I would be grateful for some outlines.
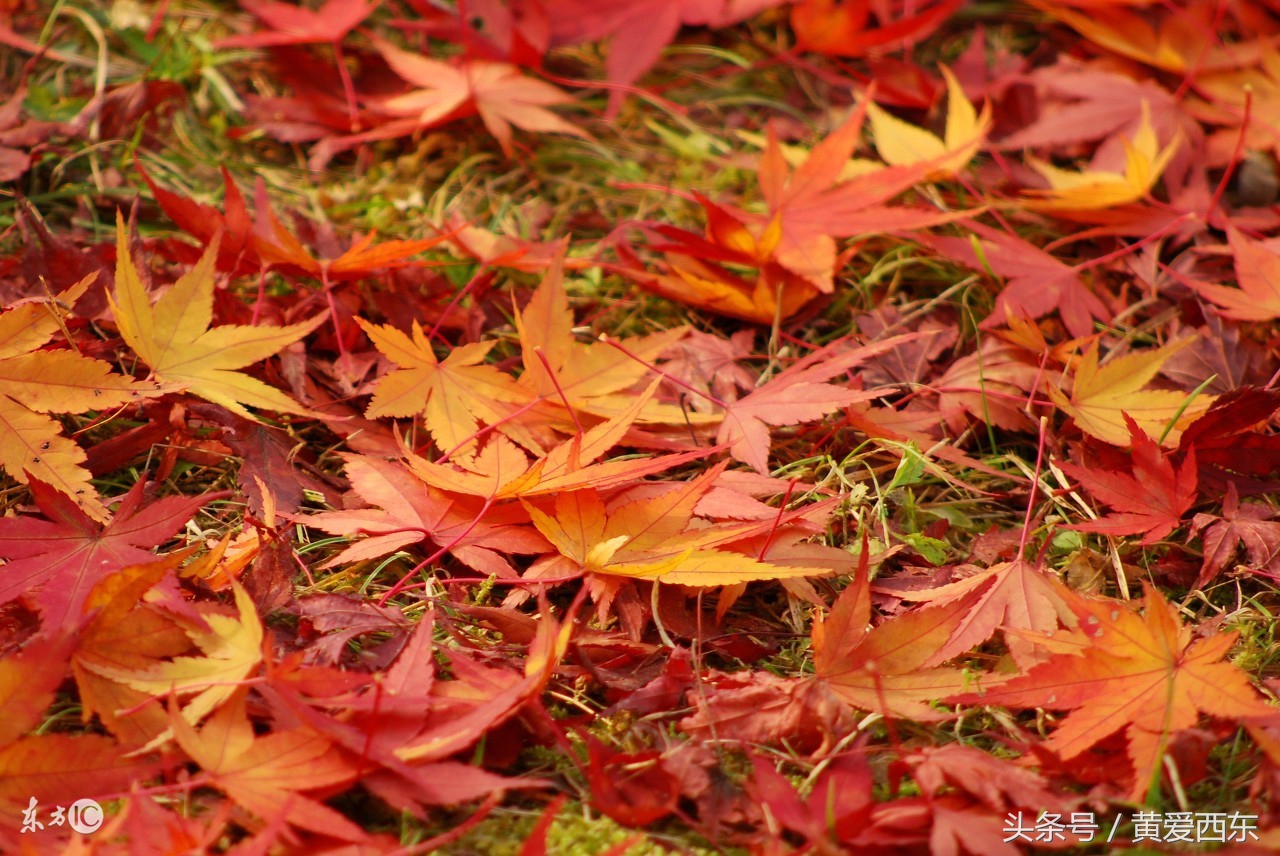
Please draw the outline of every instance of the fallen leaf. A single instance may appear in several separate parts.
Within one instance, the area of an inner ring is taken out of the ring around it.
[[[456,65],[401,50],[386,42],[378,42],[378,50],[395,72],[408,82],[422,88],[386,99],[381,106],[392,115],[408,117],[416,129],[430,127],[471,112],[478,113],[485,126],[497,140],[509,158],[513,153],[511,126],[530,131],[562,133],[586,138],[586,132],[551,112],[547,107],[574,103],[572,97],[550,84],[524,74],[515,66],[505,63],[474,59],[465,60]]]
[[[35,601],[47,629],[72,629],[80,622],[82,609],[92,587],[105,577],[129,565],[143,564],[156,558],[148,549],[168,540],[204,505],[230,494],[220,493],[168,497],[143,505],[143,480],[138,481],[105,524],[90,518],[73,500],[36,479],[29,485],[36,503],[47,519],[41,520],[29,516],[0,518],[0,557],[8,561],[0,569],[0,604],[27,595]]]
[[[1142,544],[1152,544],[1166,537],[1181,524],[1182,517],[1195,503],[1197,496],[1197,466],[1193,449],[1176,469],[1168,454],[1126,414],[1125,419],[1131,435],[1132,467],[1130,474],[1065,462],[1059,465],[1063,471],[1080,481],[1089,493],[1118,511],[1097,520],[1068,525],[1067,529],[1113,535],[1143,534]]]
[[[1214,579],[1230,562],[1242,547],[1252,567],[1272,573],[1280,572],[1280,522],[1275,520],[1275,511],[1267,505],[1252,503],[1241,505],[1234,483],[1228,483],[1221,516],[1202,512],[1194,516],[1192,530],[1201,534],[1204,544],[1203,566],[1195,584],[1197,588],[1202,588]]]
[[[981,117],[977,114],[953,73],[945,66],[939,66],[947,85],[948,109],[945,131],[942,137],[897,118],[875,104],[869,104],[867,109],[877,152],[884,161],[892,166],[907,166],[928,162],[932,171],[924,177],[929,181],[952,176],[965,167],[977,152],[992,124],[990,103],[985,105]]]
[[[1079,172],[1062,169],[1046,162],[1029,157],[1028,162],[1049,182],[1050,190],[1027,190],[1024,203],[1029,209],[1059,213],[1111,209],[1140,201],[1148,195],[1181,144],[1181,136],[1175,136],[1164,148],[1160,148],[1155,131],[1151,124],[1149,105],[1144,101],[1142,107],[1142,120],[1131,141],[1122,140],[1125,153],[1125,167],[1123,173],[1095,170]]]
[[[1046,391],[1061,410],[1073,418],[1082,431],[1116,446],[1126,446],[1130,438],[1125,416],[1129,417],[1147,434],[1158,438],[1162,445],[1176,445],[1183,429],[1212,404],[1213,396],[1200,395],[1193,399],[1189,394],[1179,391],[1144,389],[1167,359],[1194,341],[1194,337],[1187,337],[1149,351],[1128,354],[1108,361],[1105,366],[1099,367],[1097,341],[1093,342],[1076,365],[1070,397],[1053,385],[1047,385]]]
[[[1225,660],[1239,633],[1223,633],[1207,638],[1194,638],[1192,628],[1181,623],[1177,611],[1155,588],[1144,582],[1145,615],[1140,616],[1132,606],[1111,600],[1087,600],[1073,594],[1070,607],[1079,619],[1078,627],[1043,638],[1049,657],[1023,674],[984,691],[953,696],[949,702],[1072,710],[1056,726],[1043,745],[1068,762],[1104,739],[1122,731],[1133,774],[1127,793],[1129,800],[1144,801],[1163,770],[1162,757],[1176,734],[1196,726],[1202,714],[1237,721],[1242,718],[1272,716],[1276,709],[1265,703],[1245,672]]]
[[[399,367],[378,380],[366,414],[370,418],[383,416],[402,417],[423,414],[428,431],[442,452],[453,454],[465,451],[469,440],[472,444],[479,426],[504,423],[518,405],[531,399],[528,390],[518,385],[513,377],[481,362],[497,342],[472,343],[453,348],[443,361],[439,360],[421,327],[414,321],[411,338],[391,325],[375,325],[358,318],[358,322],[377,348]]]
[[[923,721],[936,721],[950,715],[928,704],[962,689],[968,680],[962,672],[942,667],[927,668],[925,664],[941,662],[940,651],[955,634],[968,613],[968,602],[916,609],[883,621],[873,629],[868,629],[871,619],[870,583],[864,545],[864,559],[853,582],[841,594],[826,617],[815,617],[812,633],[815,679],[824,682],[836,695],[853,707],[892,716]]]
[[[1269,249],[1260,242],[1248,239],[1236,228],[1228,228],[1228,236],[1235,263],[1235,268],[1239,289],[1187,279],[1187,284],[1216,306],[1220,315],[1235,320],[1264,322],[1280,318],[1280,255]]]
[[[127,404],[142,394],[155,394],[155,387],[112,372],[110,364],[67,350],[40,350],[64,328],[58,305],[42,302],[29,302],[10,308],[0,315],[0,464],[9,475],[24,485],[36,478],[68,497],[87,514],[100,521],[109,520],[109,512],[91,483],[84,450],[63,434],[59,423],[46,414],[61,412],[81,413],[93,410],[107,410]],[[55,299],[69,309],[84,294],[93,278],[84,279]]]
[[[311,412],[277,389],[236,370],[278,353],[282,348],[306,336],[325,320],[321,314],[308,321],[283,327],[253,327],[226,325],[211,328],[214,292],[213,269],[218,253],[218,239],[214,240],[195,267],[181,277],[176,284],[152,305],[132,260],[122,215],[117,217],[116,296],[108,298],[122,337],[160,380],[220,405],[246,418],[253,418],[244,405],[306,416]]]

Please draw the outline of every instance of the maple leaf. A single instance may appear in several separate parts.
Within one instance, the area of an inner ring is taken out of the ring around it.
[[[497,342],[470,343],[452,349],[442,362],[438,359],[420,325],[413,323],[411,337],[390,325],[375,325],[357,318],[359,324],[380,351],[400,368],[378,379],[366,415],[370,418],[385,416],[402,417],[422,413],[428,431],[442,452],[455,453],[474,435],[478,426],[505,422],[517,404],[527,401],[531,395],[509,375],[481,362]]]
[[[642,286],[666,297],[711,311],[761,324],[770,324],[793,315],[820,293],[812,282],[791,272],[772,259],[781,237],[780,219],[776,217],[764,224],[719,205],[700,195],[695,195],[707,216],[706,237],[667,225],[656,226],[655,231],[673,243],[652,244],[653,248],[664,252],[665,273],[651,274],[626,243],[619,243],[615,250],[627,265],[623,272]],[[740,275],[725,265],[757,267],[755,280]]]
[[[1151,19],[1131,11],[1101,3],[1088,3],[1087,14],[1069,6],[1043,0],[1028,0],[1032,5],[1067,24],[1094,43],[1127,57],[1163,70],[1188,73],[1235,67],[1247,62],[1250,54],[1256,55],[1259,41],[1225,45],[1216,39],[1206,39],[1205,34],[1214,31],[1213,10],[1194,5],[1168,10],[1168,14]]]
[[[764,9],[779,5],[782,0],[553,0],[546,8],[555,43],[576,42],[611,37],[611,43],[605,59],[605,72],[611,87],[607,118],[615,116],[633,82],[657,61],[664,47],[674,39],[681,24],[700,26],[723,27],[752,16]]]
[[[794,6],[791,15],[791,23],[800,48],[830,55],[856,57],[887,48],[920,40],[942,25],[962,4],[962,0],[942,0],[921,4],[924,8],[911,4],[880,4],[865,2],[839,2],[835,0],[803,0]],[[870,13],[874,10],[879,26],[870,27]],[[900,13],[900,17],[888,18],[891,13]]]
[[[1171,457],[1126,414],[1125,418],[1132,440],[1132,472],[1126,473],[1064,462],[1058,465],[1076,479],[1094,496],[1118,511],[1097,520],[1070,525],[1067,529],[1113,535],[1143,534],[1142,544],[1152,544],[1164,538],[1180,525],[1183,514],[1193,506],[1197,497],[1197,466],[1193,449],[1175,470]]]
[[[100,673],[98,669],[146,670],[162,659],[175,657],[192,651],[192,640],[165,609],[143,598],[151,591],[161,592],[167,584],[172,592],[173,572],[190,555],[190,550],[176,552],[147,564],[131,566],[104,577],[90,592],[83,609],[87,619],[75,634],[79,645],[71,661],[85,720],[96,714],[102,725],[124,745],[133,748],[145,746],[168,730],[168,719],[162,705],[153,704],[151,694],[130,688]]]
[[[826,617],[815,617],[812,632],[815,676],[850,706],[887,715],[931,722],[948,716],[926,703],[956,692],[967,683],[963,673],[949,668],[926,668],[926,663],[942,661],[935,656],[949,638],[953,637],[967,613],[968,603],[915,609],[868,629],[872,617],[867,552],[864,546],[863,558],[853,582],[843,591]]]
[[[1209,408],[1183,432],[1179,442],[1179,450],[1186,454],[1194,453],[1200,468],[1200,482],[1220,486],[1230,483],[1257,493],[1271,491],[1270,476],[1280,470],[1280,439],[1273,434],[1258,433],[1255,428],[1266,423],[1280,407],[1280,391],[1249,386],[1243,386],[1219,396]]]
[[[27,736],[0,749],[0,809],[4,815],[3,825],[16,824],[32,798],[48,805],[70,805],[80,799],[103,798],[129,790],[131,783],[148,779],[162,766],[152,757],[140,758],[129,755],[111,738],[104,735],[51,733]]]
[[[918,338],[922,334],[910,333],[850,349],[847,341],[838,341],[808,355],[747,395],[727,405],[716,441],[728,446],[731,455],[753,467],[758,472],[767,474],[770,443],[770,427],[780,427],[819,419],[842,407],[879,397],[881,392],[843,389],[825,382],[874,356],[891,350],[901,344]]]
[[[655,361],[686,334],[687,328],[680,326],[646,335],[591,343],[578,342],[574,333],[574,318],[564,286],[562,263],[553,265],[522,312],[516,315],[516,328],[520,338],[523,368],[519,383],[538,399],[543,420],[560,433],[573,433],[578,427],[565,408],[609,419],[632,408],[636,396],[635,389],[651,372]],[[720,422],[719,414],[692,413],[680,406],[650,399],[635,417],[638,424],[702,425]],[[525,444],[518,434],[511,437]],[[535,446],[531,449],[541,453],[542,448]],[[529,419],[531,429],[536,419]]]
[[[268,25],[268,30],[223,38],[214,43],[214,48],[256,48],[282,45],[339,42],[353,29],[368,17],[378,5],[377,0],[371,3],[364,0],[327,0],[319,9],[313,10],[304,7],[272,0],[239,0],[240,6]]]
[[[352,782],[359,772],[351,762],[339,755],[329,738],[304,728],[280,729],[258,737],[245,711],[246,690],[240,689],[197,731],[184,716],[172,711],[170,716],[174,737],[185,753],[202,768],[212,784],[227,793],[234,801],[260,818],[282,817],[289,823],[346,841],[362,841],[366,836],[359,826],[317,800],[304,796],[304,792]]]
[[[497,140],[507,156],[513,155],[511,125],[529,131],[563,133],[587,139],[587,133],[549,111],[546,107],[574,103],[572,97],[548,83],[525,75],[515,66],[505,63],[473,59],[454,65],[404,51],[386,42],[378,42],[378,50],[394,71],[405,80],[423,88],[389,98],[382,102],[382,109],[396,116],[412,116],[412,128],[430,127],[472,112],[478,113],[485,126]]]
[[[715,447],[642,459],[632,459],[594,463],[621,441],[651,397],[658,383],[656,379],[647,391],[635,397],[628,410],[562,443],[534,461],[504,436],[498,435],[489,440],[474,457],[461,461],[455,456],[448,466],[426,460],[406,450],[408,467],[428,484],[443,490],[489,499],[504,499],[544,495],[590,487],[598,490],[621,486],[712,453]]]
[[[837,258],[834,237],[917,229],[961,219],[973,212],[945,212],[921,208],[887,207],[882,204],[915,185],[950,156],[903,166],[878,167],[841,182],[842,172],[858,142],[869,99],[864,96],[848,119],[814,148],[802,164],[790,171],[772,124],[768,129],[766,148],[760,162],[758,180],[768,211],[762,221],[778,220],[780,234],[773,255],[779,265],[810,282],[823,293],[831,293]]]
[[[469,496],[464,502],[424,483],[401,464],[362,455],[344,454],[346,472],[356,493],[377,507],[352,509],[295,516],[294,521],[334,534],[368,536],[349,546],[324,565],[328,567],[376,558],[425,539],[444,547],[462,562],[485,574],[514,578],[516,570],[498,553],[534,553],[546,550],[546,542],[528,527],[528,519],[519,507],[507,504],[490,508]]]
[[[1076,365],[1070,398],[1053,385],[1046,386],[1047,392],[1060,409],[1072,417],[1082,431],[1117,446],[1125,446],[1130,438],[1125,417],[1126,413],[1145,433],[1161,438],[1161,444],[1175,445],[1183,429],[1213,403],[1213,397],[1201,395],[1191,401],[1185,392],[1144,389],[1167,359],[1194,341],[1195,337],[1187,337],[1153,350],[1121,356],[1098,368],[1098,344],[1094,341]]]
[[[267,268],[313,277],[329,283],[361,279],[381,270],[394,269],[413,264],[410,257],[445,240],[448,235],[415,240],[396,240],[374,243],[376,232],[371,232],[355,241],[338,256],[318,258],[275,217],[266,194],[266,186],[260,176],[255,183],[255,213],[251,216],[244,198],[227,169],[223,166],[224,198],[222,211],[171,191],[157,184],[139,161],[134,164],[167,217],[186,233],[208,245],[221,234],[217,257],[218,270],[235,273],[258,273]],[[186,260],[187,253],[181,251],[175,254]],[[199,258],[192,252],[190,262]]]
[[[1219,314],[1227,318],[1244,321],[1269,321],[1280,317],[1280,255],[1269,249],[1260,242],[1250,240],[1234,227],[1229,227],[1228,232],[1239,289],[1191,280],[1186,283],[1215,305]]]
[[[64,326],[56,306],[39,301],[15,306],[0,314],[0,466],[23,485],[36,478],[71,498],[86,514],[104,522],[110,515],[91,483],[84,450],[61,433],[61,426],[47,414],[57,412],[81,413],[92,410],[104,410],[124,405],[140,395],[155,393],[155,387],[112,372],[110,364],[67,350],[41,350]],[[57,301],[71,308],[93,281],[89,276],[58,296]]]
[[[70,637],[53,637],[45,644],[29,646],[19,653],[11,654],[0,659],[0,747],[8,745],[40,723],[66,675],[71,643]]]
[[[1201,714],[1232,720],[1273,715],[1276,709],[1265,703],[1245,672],[1224,659],[1239,634],[1234,632],[1196,639],[1191,628],[1179,622],[1178,610],[1164,599],[1157,589],[1144,582],[1145,615],[1141,616],[1129,605],[1112,600],[1088,600],[1072,594],[1071,606],[1079,625],[1038,641],[1050,656],[1023,674],[986,691],[953,696],[951,702],[1070,710],[1043,745],[1068,762],[1115,733],[1123,731],[1134,776],[1128,798],[1142,802],[1162,770],[1162,757],[1175,735],[1197,725]]]
[[[0,604],[30,594],[40,610],[45,628],[73,627],[80,619],[81,609],[91,588],[104,577],[128,565],[145,563],[156,558],[144,548],[154,547],[171,537],[196,511],[210,501],[230,495],[226,492],[188,497],[169,497],[143,505],[143,483],[141,479],[124,497],[114,515],[104,525],[90,517],[69,498],[37,479],[29,485],[36,503],[48,520],[22,517],[0,518],[0,557],[8,561],[0,569]]]
[[[1000,231],[980,223],[972,222],[965,225],[976,237],[925,237],[922,242],[978,273],[992,272],[1006,279],[991,313],[981,324],[987,329],[1004,323],[1010,315],[1039,318],[1057,309],[1069,333],[1078,338],[1093,333],[1093,319],[1108,321],[1112,316],[1111,310],[1083,283],[1083,267],[1069,265],[1017,235]]]
[[[998,563],[945,585],[926,590],[894,593],[905,600],[923,602],[940,607],[964,608],[948,634],[923,661],[931,665],[947,660],[980,644],[990,638],[997,629],[1006,628],[1047,633],[1056,630],[1061,622],[1069,622],[1072,618],[1067,597],[1069,591],[1041,566],[1017,557],[1012,561]],[[1016,650],[1021,637],[1006,635],[1006,642]]]
[[[1058,213],[1086,211],[1114,208],[1139,201],[1148,195],[1183,141],[1178,134],[1161,150],[1150,118],[1150,108],[1145,100],[1142,104],[1142,120],[1131,141],[1122,138],[1125,155],[1124,173],[1096,170],[1081,172],[1065,170],[1034,158],[1028,158],[1028,162],[1048,181],[1051,189],[1026,191],[1025,206],[1031,209]]]
[[[237,614],[233,616],[207,611],[200,616],[200,623],[192,622],[182,629],[204,656],[182,656],[141,666],[130,667],[106,662],[95,662],[88,667],[98,674],[138,691],[159,698],[172,694],[193,696],[182,709],[182,715],[189,723],[195,723],[222,704],[237,691],[238,683],[248,677],[262,662],[263,628],[251,598],[240,585],[232,583]]]
[[[1124,163],[1123,139],[1134,139],[1141,129],[1144,102],[1148,104],[1151,121],[1159,139],[1172,139],[1180,132],[1194,144],[1203,137],[1199,124],[1189,118],[1172,95],[1154,80],[1138,78],[1063,58],[1053,65],[1035,70],[1030,76],[1041,94],[1039,115],[1036,120],[996,142],[1000,149],[1019,149],[1046,147],[1062,148],[1085,142],[1106,138],[1094,154],[1093,163],[1107,162]]]
[[[157,378],[222,406],[246,418],[254,418],[244,405],[303,415],[311,412],[280,391],[236,370],[269,357],[308,334],[325,320],[321,314],[308,321],[282,327],[254,327],[227,325],[211,328],[214,293],[213,268],[219,251],[216,237],[197,264],[152,305],[131,257],[122,215],[117,215],[117,247],[116,294],[108,299],[121,336]]]
[[[924,177],[931,180],[952,176],[968,164],[980,147],[992,123],[990,103],[985,105],[981,117],[976,113],[955,76],[946,66],[939,66],[947,85],[948,107],[946,126],[942,137],[897,118],[873,103],[868,105],[868,115],[874,136],[876,151],[884,161],[892,166],[907,166],[927,162],[932,170]]]
[[[1027,403],[1038,381],[1055,374],[1028,362],[1024,350],[996,339],[984,339],[976,351],[953,361],[943,374],[929,384],[939,391],[939,411],[953,429],[963,427],[965,413],[985,423],[1012,430],[1030,430],[1034,424],[1027,412]]]
[[[1220,515],[1199,512],[1193,519],[1192,531],[1201,533],[1204,544],[1204,554],[1202,568],[1196,582],[1196,588],[1202,588],[1221,572],[1242,547],[1253,568],[1264,569],[1273,573],[1280,571],[1280,522],[1275,521],[1275,511],[1268,506],[1255,503],[1241,505],[1234,483],[1229,482]]]
[[[700,527],[693,524],[694,509],[719,472],[713,469],[691,481],[674,485],[659,495],[607,505],[595,490],[579,490],[556,495],[552,514],[522,499],[535,526],[560,554],[535,565],[526,576],[531,577],[584,573],[608,575],[694,586],[724,586],[748,581],[831,573],[831,568],[812,566],[781,566],[758,561],[737,553],[715,549],[716,545],[732,542],[761,529],[773,528],[773,521],[729,527]]]

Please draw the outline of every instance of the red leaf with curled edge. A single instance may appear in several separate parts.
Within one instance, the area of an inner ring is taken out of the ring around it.
[[[1241,506],[1234,483],[1228,483],[1221,516],[1206,513],[1196,514],[1192,530],[1203,533],[1204,553],[1202,568],[1196,582],[1196,588],[1203,587],[1223,570],[1242,547],[1252,567],[1264,569],[1273,574],[1280,570],[1280,521],[1275,521],[1275,511],[1267,505],[1252,503]]]
[[[214,500],[231,495],[226,491],[190,497],[172,496],[143,505],[143,481],[139,481],[124,497],[114,516],[103,525],[87,515],[69,497],[34,479],[29,487],[46,520],[25,516],[0,519],[0,556],[8,560],[0,569],[0,604],[32,592],[46,628],[73,626],[92,587],[109,574],[127,566],[154,561],[155,555],[148,550],[173,536],[197,510]]]
[[[1143,534],[1142,544],[1151,544],[1164,538],[1180,525],[1183,516],[1195,503],[1197,496],[1197,467],[1194,447],[1176,468],[1171,457],[1125,413],[1132,440],[1131,472],[1127,473],[1065,462],[1060,464],[1063,471],[1080,481],[1089,493],[1118,511],[1097,520],[1069,525],[1067,529],[1113,535]]]
[[[214,43],[214,48],[256,48],[289,45],[338,42],[370,15],[378,5],[378,0],[371,3],[360,0],[328,0],[318,9],[312,10],[303,6],[269,0],[239,0],[240,6],[266,24],[269,29],[220,39]]]

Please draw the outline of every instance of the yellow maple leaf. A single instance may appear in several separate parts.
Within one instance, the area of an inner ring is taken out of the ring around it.
[[[1063,169],[1029,156],[1028,161],[1050,183],[1050,189],[1026,191],[1028,198],[1023,204],[1035,210],[1067,212],[1072,211],[1090,211],[1135,203],[1146,197],[1181,144],[1180,134],[1161,150],[1151,121],[1149,105],[1143,100],[1141,121],[1132,141],[1120,138],[1127,156],[1124,173],[1089,170],[1082,172]]]
[[[438,447],[445,452],[455,452],[482,424],[491,425],[505,422],[517,404],[529,400],[531,395],[509,375],[482,362],[496,342],[470,343],[454,348],[442,362],[437,358],[425,333],[417,323],[412,324],[412,337],[389,325],[376,325],[357,319],[376,347],[400,368],[379,379],[366,414],[369,418],[423,415],[426,427]]]
[[[280,390],[236,370],[277,354],[281,349],[307,335],[324,321],[324,315],[284,327],[225,325],[211,328],[215,267],[220,239],[216,236],[198,263],[152,305],[131,257],[122,216],[117,217],[116,293],[107,297],[122,338],[151,369],[156,378],[249,418],[254,418],[244,405],[300,415],[312,413]]]
[[[1149,435],[1162,439],[1164,445],[1176,445],[1182,429],[1211,405],[1215,396],[1198,396],[1192,400],[1186,392],[1144,389],[1168,359],[1195,340],[1194,335],[1160,348],[1145,352],[1129,354],[1112,360],[1102,367],[1098,366],[1098,347],[1095,341],[1077,364],[1070,398],[1053,385],[1046,389],[1058,407],[1068,414],[1084,432],[1118,446],[1129,446],[1130,434],[1124,419],[1126,413]]]
[[[832,573],[828,567],[781,566],[759,561],[739,553],[715,549],[716,544],[729,543],[747,532],[746,527],[700,528],[692,521],[695,505],[712,483],[706,475],[655,497],[631,501],[608,509],[595,490],[578,490],[557,495],[552,514],[522,499],[535,527],[555,546],[560,555],[552,564],[557,573],[587,572],[693,586],[725,586],[753,580],[776,579]],[[713,469],[708,475],[715,477],[720,473]]]
[[[47,414],[108,410],[127,403],[139,395],[156,392],[155,387],[112,372],[111,364],[68,350],[41,350],[64,326],[57,307],[51,303],[29,301],[0,314],[0,467],[23,485],[34,477],[72,498],[84,512],[104,523],[111,516],[90,482],[91,475],[84,465],[87,456],[81,447],[61,433],[61,425]],[[57,296],[60,305],[70,308],[84,294],[94,277],[88,277]]]
[[[869,104],[867,114],[873,131],[875,147],[881,158],[891,166],[905,166],[932,161],[932,169],[926,176],[927,181],[952,176],[967,164],[976,153],[992,123],[990,103],[985,105],[980,116],[974,109],[954,75],[943,65],[940,69],[946,81],[948,94],[948,110],[946,126],[942,137],[897,118],[875,104]]]

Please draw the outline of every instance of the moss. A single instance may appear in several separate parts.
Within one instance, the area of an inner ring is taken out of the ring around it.
[[[547,852],[559,856],[597,856],[632,839],[634,843],[623,852],[627,856],[662,856],[675,852],[697,856],[724,853],[728,851],[690,843],[687,832],[682,832],[680,838],[668,838],[661,834],[626,828],[578,803],[570,803],[561,810],[547,833]],[[517,856],[541,816],[533,811],[498,810],[457,841],[436,851],[451,856]]]

